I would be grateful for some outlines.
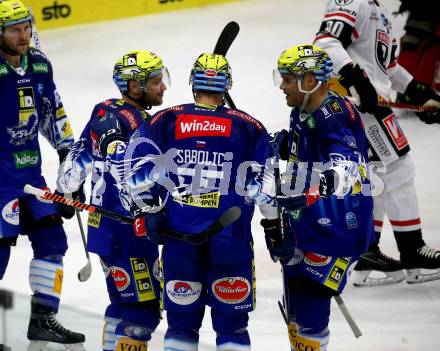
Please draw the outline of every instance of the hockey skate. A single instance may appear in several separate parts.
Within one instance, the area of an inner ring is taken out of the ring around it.
[[[408,272],[407,283],[411,284],[427,282],[440,279],[440,251],[436,250],[425,245],[414,251],[402,252],[401,255],[401,260],[405,268]]]
[[[354,269],[355,274],[354,277],[353,285],[357,287],[366,287],[387,285],[391,284],[395,284],[405,280],[407,276],[402,263],[384,254],[378,249],[361,255]]]
[[[43,351],[47,350],[47,344],[50,342],[60,344],[64,346],[66,350],[73,351],[84,351],[83,343],[86,337],[82,334],[73,332],[63,327],[57,319],[54,312],[49,312],[42,306],[32,301],[31,304],[32,311],[27,334],[27,338],[31,341],[27,351]]]

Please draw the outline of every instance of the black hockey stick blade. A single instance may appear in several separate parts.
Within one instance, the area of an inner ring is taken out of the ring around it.
[[[219,37],[214,50],[214,54],[226,55],[230,47],[237,36],[239,32],[240,28],[237,22],[231,20],[224,28]],[[236,107],[229,93],[230,92],[225,92],[225,98],[226,104],[231,108],[236,109]]]
[[[214,54],[226,55],[232,43],[238,35],[240,28],[237,22],[233,21],[231,21],[225,26],[220,35],[214,49]]]
[[[241,208],[234,206],[225,211],[220,217],[213,222],[203,231],[198,233],[188,234],[175,231],[168,228],[164,228],[160,230],[160,233],[165,236],[171,238],[186,242],[197,246],[202,244],[206,242],[219,232],[228,226],[236,221],[241,215]]]

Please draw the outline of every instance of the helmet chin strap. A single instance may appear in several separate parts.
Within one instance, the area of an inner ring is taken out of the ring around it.
[[[302,89],[302,80],[299,80],[297,81],[298,89],[300,92],[305,94],[303,100],[303,101],[300,107],[301,111],[303,111],[307,104],[309,100],[311,94],[312,94],[321,86],[322,82],[323,81],[318,81],[317,85],[312,89],[313,90],[307,91]]]
[[[138,98],[135,98],[128,93],[128,91],[127,90],[126,96],[127,96],[134,101],[144,108],[146,110],[150,110],[152,107],[153,106],[149,104],[147,96],[144,85],[142,84],[139,89],[140,90],[142,91],[142,95]]]

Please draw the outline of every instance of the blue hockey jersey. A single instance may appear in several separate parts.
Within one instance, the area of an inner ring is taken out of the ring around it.
[[[116,181],[98,150],[96,136],[90,129],[90,121],[104,116],[118,119],[120,123],[123,134],[128,140],[133,133],[149,116],[146,112],[138,110],[133,106],[121,100],[115,99],[110,99],[97,104],[94,108],[89,121],[82,132],[80,138],[73,146],[60,168],[57,183],[57,188],[60,192],[69,193],[77,191],[88,175],[92,173],[91,182],[91,188],[90,203],[97,206],[126,215],[130,215],[130,207],[131,201],[124,181]],[[134,236],[132,226],[102,216],[98,214],[89,214],[88,225],[88,247],[89,251],[106,256],[111,255],[114,248],[123,240],[130,240]],[[119,154],[119,150],[115,150],[115,154]],[[129,230],[131,235],[126,235]]]
[[[58,150],[70,148],[74,142],[72,130],[64,110],[60,97],[57,92],[53,77],[52,67],[49,61],[41,51],[32,48],[22,57],[21,66],[16,68],[12,66],[0,56],[0,160],[2,167],[0,174],[0,186],[2,199],[12,199],[24,195],[23,190],[24,185],[28,183],[36,187],[45,187],[45,181],[41,173],[41,155],[38,137],[38,131]]]
[[[290,219],[291,224],[297,238],[297,246],[305,251],[310,251],[328,256],[354,256],[365,252],[373,236],[373,201],[371,195],[366,162],[368,145],[361,120],[357,111],[349,101],[330,92],[328,96],[318,109],[310,114],[301,114],[298,106],[292,110],[290,121],[289,142],[290,152],[288,169],[298,169],[298,174],[309,174],[295,184],[299,192],[309,189],[313,184],[313,169],[325,170],[334,167],[340,167],[344,174],[342,195],[338,196],[333,195],[326,198],[322,198],[314,204],[300,211],[296,211]]]
[[[239,206],[242,211],[240,219],[219,233],[218,237],[234,235],[242,237],[248,241],[251,236],[251,220],[256,203],[267,218],[276,218],[276,209],[274,205],[275,186],[273,174],[266,168],[272,154],[267,131],[260,122],[242,111],[219,106],[212,106],[193,104],[186,104],[169,108],[157,113],[134,133],[128,148],[132,154],[132,174],[127,180],[134,201],[140,208],[147,198],[161,194],[166,203],[165,209],[169,227],[188,234],[200,232],[230,207]]]

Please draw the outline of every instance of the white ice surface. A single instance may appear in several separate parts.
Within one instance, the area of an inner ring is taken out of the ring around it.
[[[56,81],[76,136],[81,132],[95,104],[103,99],[119,96],[111,78],[113,63],[126,51],[134,49],[152,50],[163,58],[172,75],[172,87],[167,91],[164,106],[190,102],[192,97],[188,82],[189,71],[194,60],[202,52],[212,50],[222,28],[230,19],[239,22],[242,30],[228,53],[233,70],[234,85],[231,93],[237,106],[259,119],[272,131],[288,127],[289,110],[285,104],[284,96],[272,82],[272,71],[282,50],[297,44],[311,42],[319,27],[325,1],[267,0],[252,0],[203,8],[49,31],[40,33],[42,47],[52,61]],[[348,285],[344,293],[346,304],[364,334],[359,340],[354,338],[336,305],[332,306],[330,351],[436,351],[440,350],[440,281],[411,286],[405,283],[388,287],[360,289]],[[98,317],[89,316],[102,314],[108,302],[102,273],[96,256],[92,254],[93,274],[89,281],[80,284],[75,276],[86,263],[77,223],[71,219],[66,226],[70,247],[65,260],[64,285],[60,318],[67,327],[87,333],[86,350],[100,350],[100,322]],[[411,117],[405,117],[401,123],[411,143],[412,155],[417,167],[417,185],[425,240],[433,247],[440,248],[439,211],[440,186],[438,180],[440,172],[440,125],[428,126]],[[271,262],[266,251],[258,216],[253,222],[257,271],[257,310],[252,313],[249,327],[254,351],[289,350],[286,330],[276,303],[281,294],[281,281],[278,265]],[[26,238],[22,236],[13,252],[5,278],[0,283],[0,287],[29,294],[28,267],[32,252]],[[54,187],[58,162],[56,153],[44,141],[43,152],[45,174],[49,185]],[[27,324],[27,306],[23,306],[21,314],[9,328],[10,340],[19,334],[24,341]],[[207,313],[201,333],[201,350],[215,350],[215,339]],[[390,226],[386,224],[381,245],[384,252],[397,257],[397,250]],[[166,323],[162,320],[150,349],[160,351]],[[84,310],[84,318],[68,311],[71,306]],[[389,9],[397,9],[398,0],[386,0]],[[402,28],[402,17],[395,20],[395,28]],[[15,350],[22,350],[21,346],[13,344]]]

